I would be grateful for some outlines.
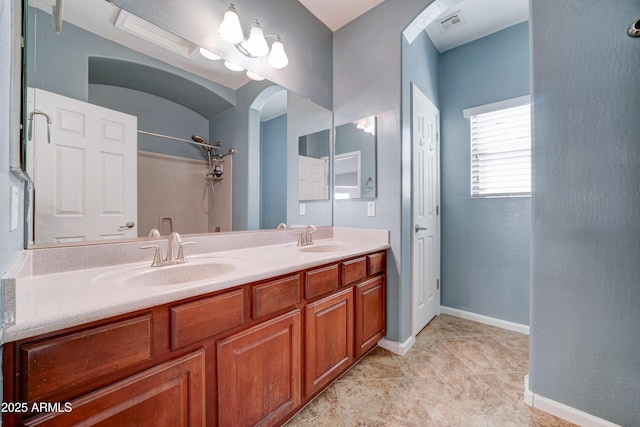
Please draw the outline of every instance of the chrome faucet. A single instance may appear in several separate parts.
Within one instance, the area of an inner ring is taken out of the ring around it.
[[[182,244],[182,239],[178,232],[171,232],[167,242],[167,246],[166,255],[163,262],[174,264],[176,261],[175,247],[174,249],[175,244]]]
[[[141,249],[148,249],[153,248],[155,251],[151,267],[156,267],[188,262],[184,248],[185,245],[195,244],[195,242],[183,242],[181,236],[176,232],[172,232],[169,236],[167,243],[166,256],[162,259],[162,251],[160,245],[149,245],[141,247]],[[176,257],[175,247],[176,243],[178,246],[178,253]]]
[[[313,225],[308,225],[305,229],[305,233],[297,233],[298,237],[298,241],[297,246],[304,246],[313,245],[313,241],[312,236],[313,233],[317,232],[317,228]]]

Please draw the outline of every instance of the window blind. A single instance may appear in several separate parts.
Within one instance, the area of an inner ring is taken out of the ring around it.
[[[531,135],[530,104],[470,116],[471,132],[471,197],[498,197],[527,196],[531,194]]]

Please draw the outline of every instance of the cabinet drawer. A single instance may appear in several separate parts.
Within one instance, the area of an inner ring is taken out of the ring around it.
[[[342,285],[346,286],[353,283],[365,278],[367,275],[367,257],[363,257],[352,260],[346,261],[342,263]]]
[[[300,274],[286,277],[281,279],[275,280],[252,286],[253,304],[253,318],[256,319],[294,306],[300,303],[301,299],[300,292]]]
[[[202,350],[195,353],[167,362],[81,397],[69,403],[72,409],[66,413],[64,403],[61,411],[41,414],[22,423],[26,426],[69,426],[73,425],[134,426],[174,427],[178,425],[205,426],[205,356]]]
[[[369,276],[378,274],[384,272],[386,268],[386,252],[381,252],[373,254],[367,256],[367,262],[368,266],[367,268]]]
[[[151,358],[151,345],[152,315],[146,315],[35,343],[23,345],[20,349],[24,386],[24,398],[29,401],[36,401],[57,392],[86,383],[105,375],[111,374]]]
[[[171,308],[171,346],[172,350],[191,344],[224,331],[243,324],[245,320],[245,293],[244,289],[240,289],[219,295],[180,305]]]
[[[305,274],[305,278],[306,298],[309,299],[325,294],[332,291],[337,290],[339,281],[339,268],[338,264],[337,264],[314,270],[308,271]]]

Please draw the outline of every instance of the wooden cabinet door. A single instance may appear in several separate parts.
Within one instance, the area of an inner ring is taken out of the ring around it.
[[[295,310],[255,326],[218,342],[218,381],[219,421],[220,427],[232,426],[236,427],[260,425],[265,426],[276,425],[295,408],[301,404],[301,310]]]
[[[307,398],[322,388],[352,364],[354,359],[353,338],[353,292],[351,288],[307,305],[306,309],[306,339],[305,390]]]
[[[22,425],[31,426],[58,426],[65,427],[74,425],[93,426],[151,426],[156,427],[205,426],[205,377],[204,372],[205,358],[202,350],[171,361],[167,362],[74,400],[68,407],[63,404],[54,412],[42,414],[25,421]]]
[[[386,325],[386,302],[385,275],[380,275],[357,285],[355,288],[355,296],[356,302],[355,306],[356,320],[355,333],[356,353],[355,357],[358,358],[375,346],[380,339],[384,337]]]

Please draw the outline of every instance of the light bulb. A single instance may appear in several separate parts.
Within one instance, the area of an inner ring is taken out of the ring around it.
[[[214,61],[219,60],[222,58],[221,57],[214,53],[200,46],[199,50],[200,54],[205,58]]]
[[[232,44],[240,44],[244,39],[244,35],[240,23],[239,18],[233,3],[231,3],[228,10],[225,12],[223,20],[219,28],[218,34],[225,41]]]
[[[284,49],[284,46],[279,36],[278,36],[272,45],[271,50],[268,59],[269,64],[274,68],[279,69],[285,68],[289,62],[288,58]]]
[[[225,67],[232,71],[237,71],[237,72],[245,70],[244,69],[244,68],[231,62],[227,61],[224,62]]]
[[[251,71],[247,71],[246,73],[247,77],[253,80],[257,81],[261,81],[265,79],[265,78]]]
[[[245,46],[248,52],[252,55],[258,57],[266,55],[270,51],[262,29],[259,24],[257,18],[252,25],[251,31],[248,39]]]

